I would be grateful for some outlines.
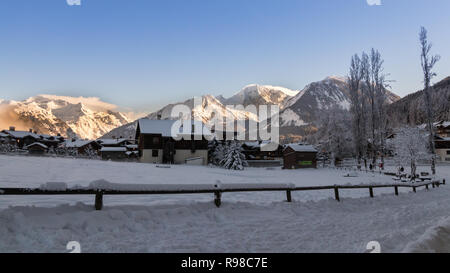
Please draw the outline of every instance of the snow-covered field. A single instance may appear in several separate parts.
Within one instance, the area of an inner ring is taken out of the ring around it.
[[[347,190],[341,192],[342,203],[335,202],[332,191],[296,192],[292,193],[295,203],[286,203],[284,192],[244,193],[225,193],[222,198],[223,206],[217,209],[212,202],[213,196],[209,194],[145,196],[104,196],[105,208],[101,211],[93,211],[93,196],[0,196],[0,252],[64,252],[67,241],[80,241],[83,252],[364,252],[369,241],[379,241],[383,252],[418,251],[450,251],[450,190],[447,185],[428,191],[420,190],[415,194],[406,189],[402,189],[400,196],[393,195],[392,189],[375,190],[376,199],[368,198],[368,190]],[[11,156],[0,157],[0,187],[37,187],[48,182],[64,182],[71,186],[79,185],[86,186],[92,181],[102,179],[113,183],[146,184],[212,184],[219,180],[223,183],[293,183],[299,186],[374,183],[393,183],[392,178],[383,175],[359,173],[359,178],[344,178],[344,172],[330,169],[306,170],[285,170],[247,169],[243,171],[230,171],[210,167],[176,166],[169,168],[158,168],[154,165],[86,160]],[[439,175],[448,179],[450,175],[450,167],[438,167]]]

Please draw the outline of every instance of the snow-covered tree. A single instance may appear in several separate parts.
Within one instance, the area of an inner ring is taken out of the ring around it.
[[[85,157],[92,159],[98,158],[98,154],[96,150],[95,150],[90,146],[84,150],[83,155]]]
[[[225,146],[224,153],[224,158],[220,161],[220,165],[227,169],[239,170],[243,170],[244,168],[248,166],[248,164],[245,158],[245,155],[241,152],[243,151],[242,146],[238,141],[232,141],[227,145]]]
[[[4,143],[0,144],[0,152],[6,153],[10,153],[15,152],[19,149],[18,148],[16,145],[8,143]]]
[[[350,157],[354,155],[359,156],[354,150],[351,123],[352,117],[350,113],[338,106],[331,108],[323,115],[321,117],[319,121],[319,130],[316,134],[316,138],[313,142],[317,144],[320,143],[322,148],[330,153],[333,163],[337,159],[341,159],[346,157]]]
[[[437,75],[433,70],[435,64],[439,61],[440,57],[439,55],[431,55],[432,44],[428,42],[427,34],[427,30],[422,26],[419,36],[421,48],[421,64],[423,72],[424,78],[424,91],[423,89],[424,96],[425,106],[427,118],[427,127],[429,134],[428,140],[431,153],[433,154],[431,168],[433,175],[436,174],[435,161],[435,156],[434,135],[432,123],[433,123],[433,109],[431,99],[431,79]]]
[[[361,56],[355,55],[352,58],[348,80],[350,95],[353,130],[353,137],[355,153],[358,159],[358,164],[363,157],[366,166],[366,157],[372,156],[372,163],[376,163],[378,152],[380,152],[382,162],[384,159],[385,146],[384,139],[386,136],[386,126],[387,122],[385,109],[387,96],[385,74],[383,74],[383,61],[378,50],[372,49],[370,54],[363,52]]]
[[[427,135],[424,131],[419,128],[413,127],[404,127],[406,128],[401,128],[394,138],[393,142],[395,157],[398,165],[403,167],[410,164],[411,172],[411,180],[414,180],[416,178],[416,174],[417,164],[418,160],[428,160],[432,157],[429,151]]]
[[[209,146],[209,160],[211,164],[218,166],[220,166],[220,162],[224,159],[225,147],[224,141],[219,141],[215,139],[213,141],[209,142],[208,148]]]
[[[352,127],[354,151],[359,164],[365,153],[364,154],[364,150],[365,144],[362,142],[365,137],[363,134],[363,127],[365,123],[363,119],[363,99],[362,95],[360,91],[362,76],[361,59],[356,53],[352,58],[348,80],[349,89],[350,93],[350,111],[352,115]]]

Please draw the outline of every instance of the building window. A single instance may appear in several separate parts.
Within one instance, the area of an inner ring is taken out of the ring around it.
[[[158,145],[160,142],[160,141],[159,137],[153,137],[152,141],[154,145]]]
[[[450,150],[447,150],[446,153],[448,155],[450,155]]]
[[[152,150],[152,157],[158,157],[159,151],[160,150]]]

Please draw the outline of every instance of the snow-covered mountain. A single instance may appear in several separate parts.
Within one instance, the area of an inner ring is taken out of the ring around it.
[[[315,82],[308,85],[295,96],[286,101],[280,113],[280,134],[284,136],[290,136],[290,138],[298,138],[316,130],[316,125],[319,118],[327,111],[335,107],[339,107],[346,110],[350,110],[350,97],[349,88],[345,77],[330,76],[321,81]],[[391,92],[387,91],[387,103],[392,103],[400,99],[400,97]]]
[[[77,135],[82,138],[95,139],[116,128],[132,121],[127,115],[116,111],[117,107],[111,104],[103,102],[96,98],[73,97],[49,95],[40,95],[21,101],[6,101],[0,102],[0,126],[5,129],[10,126],[14,126],[18,129],[25,130],[32,129],[45,134],[59,134],[70,137]]]
[[[348,110],[350,106],[349,91],[345,78],[332,76],[320,81],[309,84],[302,91],[296,91],[281,87],[254,84],[246,86],[234,95],[228,98],[221,96],[206,95],[196,98],[201,102],[194,108],[194,99],[190,99],[180,103],[170,104],[147,116],[151,119],[156,119],[160,116],[163,119],[179,118],[172,116],[172,110],[174,106],[181,104],[189,106],[193,113],[195,118],[207,123],[219,113],[226,118],[260,121],[256,115],[241,109],[234,109],[226,106],[233,105],[278,105],[280,109],[280,132],[284,139],[288,136],[301,137],[308,134],[314,130],[319,117],[333,107],[340,107]],[[100,137],[127,137],[134,136],[135,126],[135,118],[124,113],[118,112],[116,106],[101,101],[97,98],[70,97],[47,95],[39,95],[23,101],[0,101],[0,128],[6,128],[11,125],[24,130],[31,128],[42,133],[53,134],[59,133],[66,136],[78,135],[83,138],[93,139]],[[393,93],[389,93],[388,102],[395,102],[400,98]]]
[[[259,122],[257,115],[240,109],[234,109],[229,106],[240,105],[246,106],[251,105],[259,106],[260,105],[278,105],[281,109],[285,103],[299,92],[286,88],[267,85],[262,85],[252,84],[246,86],[230,98],[226,98],[221,95],[216,97],[211,95],[204,95],[198,98],[202,102],[194,108],[194,99],[190,99],[183,102],[176,103],[165,106],[159,110],[148,115],[147,118],[156,120],[159,116],[162,119],[177,119],[179,116],[172,116],[172,109],[177,105],[183,104],[189,107],[192,111],[194,118],[208,124],[214,116],[218,114],[227,119],[246,120],[252,120]],[[133,135],[137,124],[134,121],[133,123],[122,126],[108,133],[103,137],[108,138],[115,136],[120,136],[129,137]]]
[[[227,105],[257,105],[255,106],[264,105],[278,105],[282,107],[284,103],[292,97],[298,94],[300,92],[281,87],[266,85],[262,85],[252,84],[245,87],[240,91],[231,97],[226,100],[223,96],[219,96],[218,99],[222,104]]]
[[[331,76],[321,81],[315,82],[308,85],[301,91],[296,91],[281,87],[277,87],[266,85],[259,85],[253,84],[245,87],[234,95],[229,98],[207,95],[201,97],[201,105],[193,109],[193,113],[195,118],[204,122],[208,123],[213,116],[212,112],[221,112],[225,117],[230,118],[259,121],[257,116],[245,111],[227,108],[226,105],[242,105],[246,106],[251,105],[270,105],[274,104],[280,106],[280,132],[283,139],[298,139],[314,131],[318,118],[327,111],[334,107],[339,107],[348,110],[350,106],[350,99],[348,86],[345,78],[341,77]],[[174,105],[183,104],[192,108],[195,100],[191,99],[180,103],[170,104],[149,115],[148,118],[157,119],[159,115],[162,119],[171,119],[179,117],[170,116]],[[127,125],[119,128],[108,134],[107,137],[116,136],[127,136],[134,131],[135,125]],[[400,99],[395,94],[388,92],[388,102],[390,103]]]

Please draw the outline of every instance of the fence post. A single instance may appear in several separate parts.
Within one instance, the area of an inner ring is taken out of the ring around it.
[[[286,192],[287,198],[287,202],[292,202],[291,191],[292,190],[287,190]]]
[[[446,183],[446,180],[444,178],[443,180],[443,185],[447,184]]]
[[[398,186],[393,187],[395,188],[395,195],[398,196],[399,195],[398,190]]]
[[[220,207],[221,205],[221,192],[219,191],[215,191],[214,193],[215,197],[214,202],[216,206],[216,207]]]
[[[334,190],[335,194],[335,198],[339,203],[340,200],[338,187],[335,185]]]
[[[103,204],[103,193],[99,191],[99,192],[96,193],[95,198],[95,209],[98,210],[102,210]]]
[[[413,186],[413,192],[416,193],[416,188],[417,187]]]
[[[373,189],[374,188],[370,187],[369,188],[370,197],[373,198],[374,196]]]
[[[429,185],[427,184],[425,186],[427,191],[428,189],[429,191]]]
[[[432,188],[435,188],[435,183],[434,182],[430,183],[432,184]]]

